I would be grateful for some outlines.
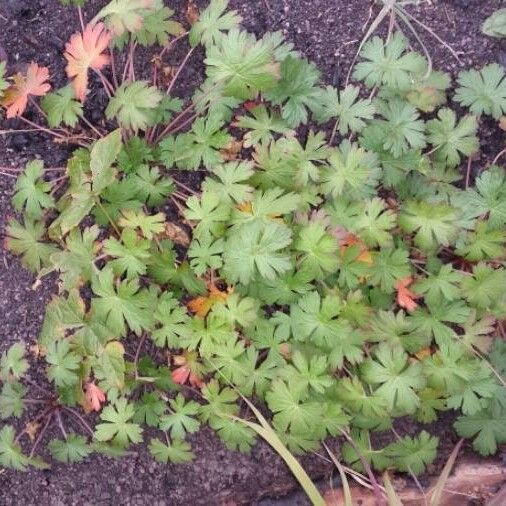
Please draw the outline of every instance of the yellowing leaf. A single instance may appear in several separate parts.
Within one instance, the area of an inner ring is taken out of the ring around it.
[[[112,0],[100,11],[94,19],[105,19],[108,27],[116,36],[120,36],[126,31],[133,33],[137,32],[142,28],[144,21],[143,13],[156,11],[156,0]]]
[[[253,214],[252,203],[251,201],[246,201],[237,205],[237,208],[244,213]]]
[[[191,300],[187,303],[188,308],[199,317],[204,318],[208,313],[215,303],[225,301],[230,293],[232,292],[232,288],[227,289],[227,291],[222,291],[216,287],[214,283],[209,283],[208,288],[209,292],[207,296],[200,296],[195,298]]]
[[[430,346],[426,346],[418,351],[414,354],[417,359],[421,361],[426,358],[431,356],[432,355],[432,351]]]

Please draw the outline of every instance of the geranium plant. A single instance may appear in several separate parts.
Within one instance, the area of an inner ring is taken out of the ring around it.
[[[13,205],[18,215],[8,223],[5,245],[40,280],[52,273],[58,277],[58,291],[48,305],[32,365],[24,343],[15,343],[0,356],[0,415],[6,422],[0,432],[0,465],[17,469],[49,465],[38,456],[43,442],[57,461],[79,462],[95,451],[120,456],[130,445],[141,443],[146,425],[160,432],[147,443],[154,458],[161,462],[183,462],[193,458],[187,436],[207,423],[230,449],[249,452],[257,434],[239,420],[253,417],[239,402],[241,395],[265,407],[281,440],[294,453],[316,450],[326,437],[347,434],[341,457],[354,468],[371,467],[422,473],[437,454],[438,438],[427,425],[448,409],[457,412],[454,430],[483,455],[493,454],[506,439],[505,347],[501,322],[506,316],[505,268],[506,174],[498,162],[483,165],[474,183],[465,162],[479,151],[478,131],[482,114],[498,120],[506,113],[506,74],[495,64],[460,73],[454,93],[449,75],[431,69],[424,55],[414,52],[401,32],[384,41],[376,36],[364,44],[350,84],[343,89],[321,85],[319,71],[276,32],[258,38],[240,28],[240,15],[227,9],[227,0],[214,0],[185,27],[172,19],[173,12],[157,0],[113,0],[86,23],[76,0],[82,25],[65,46],[67,85],[52,91],[49,70],[32,61],[25,72],[5,78],[6,65],[1,65],[0,91],[6,114],[76,147],[63,170],[45,166],[39,160],[28,163],[14,185]],[[176,97],[174,87],[199,45],[204,53],[205,80],[191,97]],[[100,82],[109,98],[103,124],[93,124],[83,108],[93,82]],[[374,444],[374,432],[394,430],[395,418],[408,416],[420,423],[420,433],[397,438],[382,448]],[[138,46],[154,46],[151,79],[136,79]],[[164,59],[177,43],[189,47],[178,67],[169,68]],[[28,370],[39,363],[46,374],[46,381],[35,385]],[[187,180],[188,171],[200,171],[204,178],[199,188]],[[45,436],[51,423],[58,427],[60,438],[49,440]],[[37,112],[40,125],[23,116],[28,109]],[[452,105],[455,101],[470,111],[457,114]],[[39,410],[28,415],[25,408],[33,403]]]

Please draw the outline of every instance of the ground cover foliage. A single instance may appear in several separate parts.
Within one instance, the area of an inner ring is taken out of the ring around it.
[[[240,15],[227,9],[226,0],[212,0],[202,13],[192,13],[189,33],[172,19],[173,12],[157,0],[113,0],[69,40],[64,52],[69,85],[51,91],[48,69],[31,62],[26,72],[5,78],[5,65],[0,66],[0,91],[6,116],[33,123],[23,116],[28,107],[39,111],[47,133],[78,145],[61,172],[32,160],[18,176],[12,203],[18,214],[6,229],[6,245],[38,279],[56,272],[59,292],[49,304],[35,350],[17,342],[0,357],[0,417],[6,421],[0,431],[0,466],[18,469],[47,466],[51,459],[78,463],[95,451],[117,456],[144,440],[143,431],[159,431],[146,442],[157,462],[186,462],[193,457],[187,436],[208,424],[229,448],[248,453],[257,434],[240,420],[254,417],[240,400],[244,395],[264,410],[284,444],[295,454],[316,450],[325,438],[346,433],[352,441],[342,444],[342,460],[361,471],[365,461],[378,470],[392,468],[420,475],[437,456],[438,436],[424,430],[379,448],[371,443],[373,432],[393,430],[394,419],[406,416],[426,425],[446,410],[458,412],[453,429],[483,455],[493,455],[506,440],[505,346],[501,321],[506,318],[505,268],[506,178],[500,155],[472,181],[467,162],[479,149],[478,127],[484,115],[506,124],[506,73],[497,63],[461,72],[455,84],[447,74],[431,69],[424,55],[414,51],[400,32],[384,40],[375,36],[364,44],[350,82],[339,87],[321,86],[319,72],[276,32],[257,38],[240,27]],[[189,54],[168,77],[156,63],[154,81],[134,80],[133,62],[136,46],[161,45],[160,62],[165,51],[188,36]],[[187,104],[172,94],[173,84],[198,45],[205,50],[205,81]],[[90,123],[83,113],[92,71],[110,95],[105,115],[111,130]],[[35,385],[29,371],[34,357],[44,365],[48,385]],[[185,185],[185,171],[206,170],[200,191]],[[60,429],[60,439],[44,438],[51,423]],[[127,55],[123,69],[115,61],[122,50]],[[169,214],[168,206],[179,210],[178,220]]]

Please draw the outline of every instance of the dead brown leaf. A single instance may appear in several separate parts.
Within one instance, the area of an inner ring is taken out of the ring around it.
[[[188,234],[184,228],[172,222],[165,222],[165,233],[166,237],[176,244],[186,247],[190,246],[190,238]]]
[[[232,161],[236,160],[239,156],[242,150],[243,146],[243,140],[232,139],[226,147],[220,150],[220,153],[226,161]]]
[[[186,11],[186,18],[190,24],[191,25],[195,24],[199,19],[200,13],[198,7],[195,2],[195,0],[188,0]]]
[[[40,427],[40,423],[34,421],[32,422],[28,422],[25,427],[24,431],[29,437],[32,443],[35,439],[38,431]]]

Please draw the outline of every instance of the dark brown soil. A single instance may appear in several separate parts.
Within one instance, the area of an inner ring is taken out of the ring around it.
[[[253,504],[266,495],[286,494],[295,484],[284,464],[265,444],[258,444],[248,456],[227,451],[210,430],[202,430],[191,442],[197,459],[191,464],[164,466],[154,463],[142,447],[131,458],[119,460],[96,456],[79,465],[66,466],[54,465],[50,470],[19,473],[0,471],[0,506],[49,505],[177,505],[200,504],[213,505],[229,503]],[[241,11],[247,29],[259,34],[269,31],[282,30],[289,41],[320,68],[323,80],[329,83],[339,76],[344,77],[362,34],[362,28],[368,17],[370,5],[369,0],[231,0],[231,7]],[[22,65],[33,60],[49,67],[56,87],[62,84],[64,64],[62,50],[70,35],[77,29],[78,21],[75,11],[63,8],[57,0],[4,0],[0,5],[0,53],[5,50],[10,70],[20,69]],[[426,3],[410,10],[460,54],[463,62],[459,63],[431,35],[421,32],[437,67],[455,74],[462,68],[477,66],[500,59],[501,43],[480,34],[480,24],[495,8],[505,4],[504,0],[433,0],[433,6]],[[50,279],[32,291],[33,278],[9,253],[3,252],[0,264],[0,312],[2,322],[0,353],[15,341],[35,342],[46,304],[54,288]],[[21,167],[29,158],[40,157],[50,166],[62,166],[68,155],[68,148],[57,146],[41,135],[19,133],[0,137],[0,166]],[[0,230],[4,230],[6,219],[12,211],[9,204],[13,180],[0,174]],[[197,59],[186,69],[177,89],[183,97],[199,82],[201,67]],[[328,482],[333,468],[315,455],[302,461],[312,475]],[[504,140],[490,135],[485,124],[482,154],[487,159],[503,147]],[[441,438],[445,451],[454,445],[454,436],[448,422],[427,428]],[[89,117],[99,117],[104,98],[97,94],[90,101]],[[91,0],[84,12],[88,19],[106,2],[102,0]],[[166,0],[166,4],[182,14],[186,6],[185,0]],[[287,505],[308,504],[303,497],[295,495],[282,502]],[[3,123],[1,129],[20,127],[12,121]],[[403,427],[408,432],[414,427]],[[199,0],[201,7],[207,1]]]

